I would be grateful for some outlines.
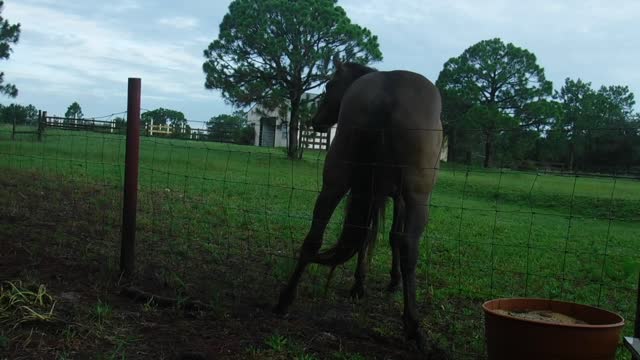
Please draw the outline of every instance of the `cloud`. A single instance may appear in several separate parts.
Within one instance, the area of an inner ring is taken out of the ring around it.
[[[136,0],[114,0],[96,7],[83,0],[15,0],[6,3],[3,17],[22,24],[21,39],[10,59],[1,63],[7,82],[16,84],[20,90],[20,99],[45,103],[49,108],[72,97],[94,101],[97,113],[108,113],[122,105],[128,77],[142,77],[143,97],[152,105],[165,106],[175,105],[186,114],[193,110],[196,118],[208,118],[213,110],[225,112],[219,92],[204,90],[202,50],[217,37],[218,25],[231,0],[207,2],[192,1],[179,5],[168,1]],[[368,28],[379,37],[385,61],[375,66],[383,70],[394,68],[409,68],[435,79],[445,62],[476,42],[496,36],[532,51],[557,88],[567,76],[591,81],[594,85],[628,84],[636,94],[640,93],[640,80],[634,60],[640,57],[640,48],[633,46],[640,33],[635,26],[635,17],[640,11],[640,2],[633,0],[582,0],[519,2],[504,0],[452,0],[448,2],[412,0],[340,0],[352,21]]]
[[[158,20],[158,23],[162,25],[166,25],[180,30],[185,29],[190,29],[194,28],[198,25],[198,21],[196,18],[190,17],[177,16],[175,17],[162,18]]]
[[[108,12],[121,13],[129,11],[136,10],[141,8],[140,4],[134,0],[122,0],[118,1],[114,1],[108,2],[102,6],[103,10]]]
[[[152,91],[189,97],[194,93],[194,84],[198,81],[197,91],[202,89],[201,61],[196,52],[185,48],[180,44],[160,38],[156,41],[139,41],[132,34],[113,25],[88,18],[61,12],[50,8],[36,5],[12,4],[10,18],[22,23],[23,31],[20,46],[16,48],[12,62],[7,63],[7,73],[13,76],[38,82],[44,87],[65,84],[104,86],[108,84],[122,84],[130,76],[140,76]]]
[[[560,2],[553,0],[541,0],[534,2],[516,2],[504,0],[454,0],[438,2],[425,2],[421,0],[395,0],[391,2],[384,0],[369,0],[365,2],[360,0],[345,0],[343,6],[351,17],[366,21],[381,21],[391,23],[404,23],[408,25],[423,24],[423,29],[441,33],[449,31],[453,28],[451,24],[459,20],[481,22],[486,25],[508,23],[525,25],[537,22],[550,20],[549,16],[553,17],[554,22],[563,23],[569,26],[578,22],[584,22],[595,23],[600,20],[609,23],[634,20],[640,10],[640,2],[633,0],[619,0],[614,3],[604,0],[573,0]],[[439,24],[449,25],[436,27],[434,22],[423,22],[426,20],[432,20]],[[547,15],[543,19],[539,15]]]
[[[447,59],[457,55],[476,42],[494,37],[499,37],[518,46],[526,48],[537,55],[541,65],[550,73],[557,74],[555,81],[580,73],[581,77],[593,79],[594,83],[629,83],[634,77],[623,77],[619,73],[637,74],[635,68],[625,59],[637,59],[640,55],[640,50],[631,46],[640,34],[635,23],[640,9],[640,2],[633,0],[621,0],[614,2],[604,0],[568,1],[542,0],[534,2],[516,2],[504,0],[453,0],[445,2],[414,0],[370,0],[366,3],[362,0],[344,0],[343,5],[352,21],[368,28],[379,37],[385,60],[385,66],[419,66],[432,76],[436,76]],[[635,84],[636,92],[640,91],[639,84]]]

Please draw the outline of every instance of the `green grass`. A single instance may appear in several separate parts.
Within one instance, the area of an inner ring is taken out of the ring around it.
[[[440,340],[455,351],[466,352],[481,351],[483,344],[480,304],[490,298],[504,296],[531,296],[570,300],[603,307],[621,313],[627,320],[626,333],[630,333],[633,320],[640,245],[640,183],[635,180],[609,177],[567,176],[506,170],[471,169],[444,164],[431,203],[430,223],[420,251],[419,294],[426,320],[438,325]],[[220,264],[239,264],[238,279],[252,279],[251,259],[258,258],[279,284],[287,277],[293,264],[292,260],[308,228],[315,198],[322,181],[323,152],[307,151],[302,161],[288,161],[283,150],[222,144],[142,137],[140,147],[140,166],[139,225],[142,230],[142,246],[164,240],[169,246],[167,257],[177,271],[166,276],[175,287],[184,287],[194,250]],[[118,193],[123,185],[125,138],[118,135],[48,131],[43,142],[35,142],[35,135],[17,135],[16,141],[10,141],[10,127],[0,127],[0,169],[36,170],[44,175],[60,177],[82,184],[99,185]],[[385,236],[375,256],[367,284],[383,286],[388,279],[390,255]],[[325,269],[311,267],[302,284],[302,292],[315,296],[323,292]],[[329,246],[337,237],[343,211],[339,208],[327,233],[325,246]],[[342,279],[331,287],[350,287],[353,270],[353,260],[342,271]],[[107,214],[110,224],[118,226],[119,213]],[[115,199],[94,199],[97,208]],[[401,296],[395,296],[395,303],[401,304]],[[384,229],[391,228],[388,217]]]

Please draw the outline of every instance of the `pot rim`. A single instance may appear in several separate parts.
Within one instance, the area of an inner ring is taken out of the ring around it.
[[[625,321],[622,316],[614,312],[597,307],[568,301],[554,300],[546,298],[514,297],[509,297],[505,298],[497,298],[486,301],[482,304],[483,312],[496,316],[517,321],[539,324],[551,327],[564,327],[573,328],[596,329],[617,328],[625,325]],[[502,301],[507,301],[510,300],[526,300],[543,301],[575,305],[592,308],[612,315],[620,319],[618,322],[607,324],[600,324],[596,325],[592,324],[567,324],[552,322],[547,322],[538,320],[519,318],[496,312],[494,310],[487,308],[487,304]]]

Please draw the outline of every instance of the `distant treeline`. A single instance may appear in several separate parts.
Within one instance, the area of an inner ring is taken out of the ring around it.
[[[640,115],[634,111],[634,95],[627,86],[619,85],[605,86],[595,89],[590,82],[567,78],[559,90],[554,90],[551,82],[546,80],[543,68],[537,65],[535,55],[525,49],[503,43],[499,38],[480,42],[468,48],[459,56],[447,61],[436,82],[443,96],[442,118],[448,145],[448,161],[488,167],[509,167],[521,169],[532,169],[544,166],[571,171],[616,172],[640,171]]]

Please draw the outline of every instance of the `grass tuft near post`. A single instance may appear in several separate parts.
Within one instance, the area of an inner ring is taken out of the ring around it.
[[[141,89],[141,79],[137,78],[128,78],[128,85],[127,129],[126,142],[125,169],[123,208],[121,249],[120,260],[120,270],[125,276],[129,276],[133,274],[135,267],[135,243],[136,221],[139,162],[139,148]]]

